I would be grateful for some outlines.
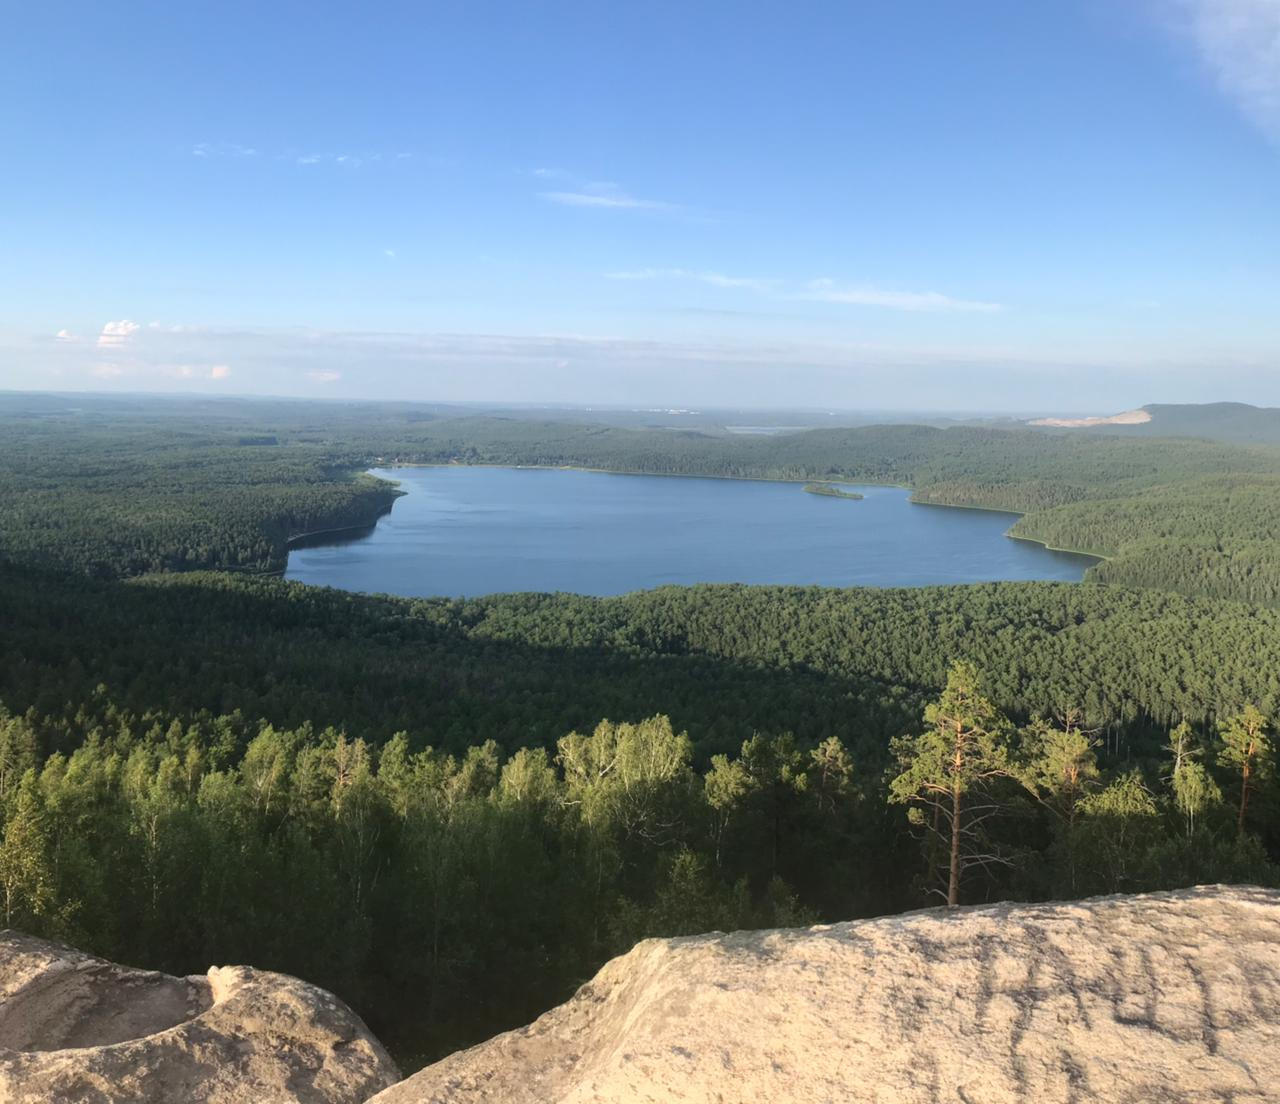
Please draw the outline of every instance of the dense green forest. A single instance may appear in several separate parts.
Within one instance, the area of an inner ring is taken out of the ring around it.
[[[69,705],[92,721],[98,696],[140,713],[152,708],[183,718],[240,711],[250,728],[260,716],[282,725],[345,726],[376,743],[403,729],[416,741],[459,753],[481,735],[509,748],[551,744],[564,731],[599,719],[668,713],[708,754],[732,749],[755,728],[791,729],[809,741],[828,735],[878,746],[918,718],[925,697],[941,684],[949,660],[963,656],[979,664],[1001,706],[1017,715],[1074,703],[1092,723],[1120,730],[1164,729],[1185,719],[1207,727],[1249,701],[1280,712],[1280,611],[1137,589],[1050,583],[1008,583],[886,590],[739,586],[666,587],[616,598],[528,594],[457,600],[368,597],[261,577],[211,573],[159,576],[123,583],[0,569],[0,695],[11,710],[63,714]]]
[[[182,973],[236,960],[291,971],[335,989],[408,1057],[439,1054],[535,1016],[640,936],[879,914],[943,899],[1048,898],[1236,879],[1280,884],[1280,804],[1270,732],[1280,707],[1279,451],[1195,439],[881,425],[758,437],[447,416],[427,408],[334,404],[7,399],[0,409],[0,920],[113,957]],[[1084,584],[1011,583],[895,590],[725,586],[666,588],[607,599],[538,594],[410,601],[304,587],[277,579],[291,540],[309,532],[369,524],[394,503],[395,488],[360,473],[395,461],[562,464],[627,471],[910,484],[917,499],[1022,511],[1015,534],[1106,555]],[[931,830],[959,817],[973,846],[951,855]]]

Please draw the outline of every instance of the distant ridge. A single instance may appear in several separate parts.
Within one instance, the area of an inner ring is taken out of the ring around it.
[[[1028,426],[1051,429],[1075,429],[1113,434],[1171,437],[1195,437],[1240,444],[1280,444],[1280,408],[1255,406],[1235,401],[1203,404],[1152,404],[1110,416],[1071,418],[1045,417],[1027,421]]]

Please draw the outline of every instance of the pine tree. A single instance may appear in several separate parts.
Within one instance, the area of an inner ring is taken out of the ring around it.
[[[22,718],[10,716],[0,707],[0,816],[7,800],[17,789],[19,783],[26,771],[37,766],[39,759],[36,735],[29,723]]]
[[[1068,708],[1056,722],[1038,718],[1023,731],[1023,740],[1027,753],[1021,773],[1024,784],[1060,818],[1068,831],[1074,824],[1080,800],[1099,786],[1096,750],[1099,744],[1095,731],[1084,729],[1079,711]]]
[[[7,822],[0,845],[0,909],[5,927],[19,927],[33,931],[46,931],[55,903],[53,877],[52,848],[35,773],[32,769],[23,776],[12,813]]]
[[[942,696],[924,710],[925,729],[920,734],[900,740],[895,747],[903,771],[890,783],[889,801],[910,805],[909,817],[945,846],[947,874],[945,896],[948,906],[958,906],[962,879],[968,868],[1005,861],[983,845],[982,825],[1003,808],[992,788],[995,781],[1011,775],[1008,739],[1011,726],[1005,716],[980,692],[978,672],[971,663],[959,661],[951,666]]]
[[[1259,782],[1269,774],[1272,763],[1273,749],[1268,733],[1269,722],[1255,705],[1249,703],[1242,711],[1223,722],[1219,729],[1223,744],[1219,757],[1219,764],[1233,768],[1240,773],[1241,781],[1238,814],[1238,831],[1242,836],[1245,830],[1245,820],[1249,801]]]

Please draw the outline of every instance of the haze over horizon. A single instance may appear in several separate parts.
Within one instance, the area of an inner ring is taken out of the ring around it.
[[[1153,402],[1241,401],[1280,405],[1280,0],[1155,0],[1034,5],[998,0],[975,9],[915,2],[855,11],[848,4],[738,4],[375,4],[362,17],[298,4],[107,8],[82,2],[24,6],[8,13],[0,123],[10,157],[0,223],[0,388],[614,405],[1113,412]]]

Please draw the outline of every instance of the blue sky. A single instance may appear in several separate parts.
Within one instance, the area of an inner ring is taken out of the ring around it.
[[[1280,0],[899,0],[892,2],[410,3],[46,3],[11,6],[0,48],[0,387],[639,404],[1106,411],[1150,401],[1240,400],[1280,404]]]

